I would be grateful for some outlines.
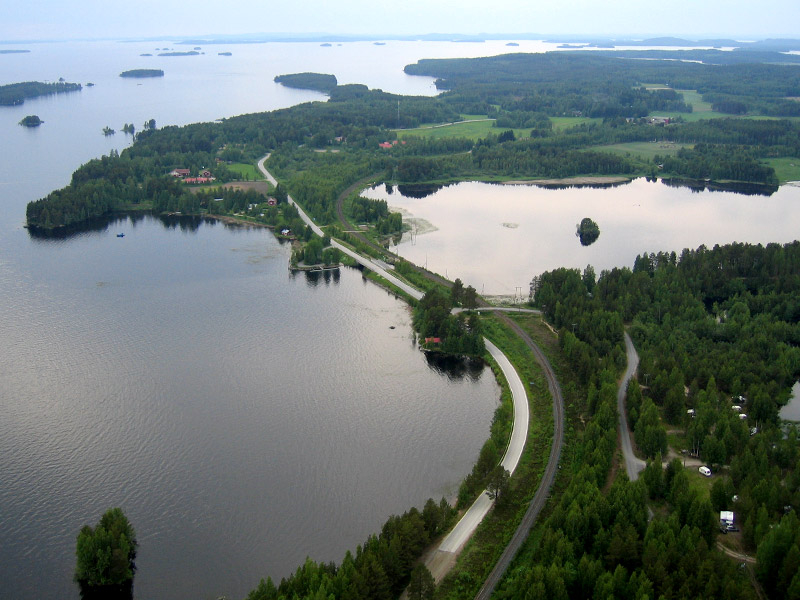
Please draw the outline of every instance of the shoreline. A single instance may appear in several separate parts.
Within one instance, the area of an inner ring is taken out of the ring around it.
[[[506,185],[534,185],[541,186],[564,185],[611,185],[630,182],[633,178],[622,176],[577,176],[568,178],[554,179],[522,180],[503,181],[499,183]]]

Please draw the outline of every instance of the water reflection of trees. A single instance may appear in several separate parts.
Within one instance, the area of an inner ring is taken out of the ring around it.
[[[478,359],[448,355],[437,352],[431,352],[425,351],[424,354],[429,368],[438,374],[446,377],[452,381],[459,381],[466,378],[473,382],[479,381],[484,369],[484,362]]]
[[[421,199],[429,196],[448,186],[437,184],[403,184],[397,186],[397,191],[401,196],[409,198]],[[388,195],[394,194],[394,186],[390,184],[386,184],[385,188]]]
[[[332,283],[337,284],[339,283],[341,275],[341,268],[335,268],[333,269],[329,269],[310,271],[303,271],[308,287],[315,288],[322,284],[329,285]]]
[[[672,178],[673,179],[662,179],[661,182],[669,187],[684,188],[688,188],[694,193],[699,193],[705,191],[712,191],[731,192],[744,195],[749,195],[770,196],[778,191],[778,186],[740,182],[725,182],[723,183],[710,181]]]
[[[124,584],[117,585],[97,586],[91,586],[79,584],[81,600],[133,600],[133,582],[131,581]]]
[[[79,225],[62,227],[51,229],[28,228],[29,235],[33,239],[39,241],[61,241],[83,236],[102,233],[125,226],[135,227],[136,225],[145,221],[154,219],[160,222],[165,229],[172,230],[179,230],[186,233],[195,233],[204,225],[214,226],[219,222],[214,218],[194,216],[176,215],[155,215],[144,212],[132,212],[83,221]],[[232,225],[231,230],[235,230],[239,228]]]

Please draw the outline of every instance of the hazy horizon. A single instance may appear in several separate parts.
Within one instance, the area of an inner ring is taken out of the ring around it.
[[[341,0],[336,4],[317,0],[305,0],[295,4],[266,6],[260,0],[235,0],[223,6],[209,1],[142,0],[136,3],[110,3],[97,0],[33,0],[5,15],[0,27],[0,43],[31,43],[39,41],[120,39],[168,39],[240,36],[289,36],[324,35],[386,37],[440,33],[444,35],[514,35],[536,34],[546,37],[628,38],[637,39],[668,36],[692,39],[728,38],[740,41],[799,37],[800,4],[795,0],[765,0],[759,3],[739,0],[709,0],[701,3],[691,0],[678,0],[668,3],[627,0],[614,0],[603,4],[588,0],[541,1],[534,4],[524,0],[498,0],[489,6],[476,0],[463,0],[458,6],[434,0],[407,0],[403,3],[380,0]]]

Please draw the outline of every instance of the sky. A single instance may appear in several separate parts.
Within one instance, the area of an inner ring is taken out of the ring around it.
[[[181,37],[269,33],[326,33],[344,35],[374,35],[444,33],[537,33],[546,36],[565,34],[638,38],[668,35],[691,38],[721,37],[749,40],[779,37],[800,38],[800,0],[790,0],[521,0],[250,0],[2,0],[6,6],[0,26],[0,42],[37,40]]]

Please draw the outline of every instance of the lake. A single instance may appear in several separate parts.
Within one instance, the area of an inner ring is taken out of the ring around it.
[[[214,221],[164,220],[149,217],[106,222],[64,239],[33,237],[23,228],[26,204],[65,184],[80,163],[131,144],[121,125],[155,118],[158,125],[183,124],[323,99],[320,94],[284,88],[272,82],[275,74],[307,70],[335,72],[339,78],[408,93],[435,93],[430,79],[405,76],[401,66],[442,50],[458,56],[466,47],[459,44],[350,44],[326,49],[316,44],[261,44],[220,47],[193,57],[139,57],[164,43],[103,43],[29,44],[30,54],[0,54],[0,83],[57,79],[96,84],[73,94],[30,100],[17,107],[0,107],[3,142],[0,166],[0,406],[0,595],[22,599],[78,598],[73,580],[75,537],[83,524],[95,524],[105,509],[120,505],[136,529],[140,544],[135,597],[157,599],[243,597],[266,575],[278,581],[310,558],[336,562],[378,530],[389,516],[423,504],[428,497],[453,496],[485,441],[500,392],[490,370],[470,364],[438,364],[417,349],[406,305],[353,270],[313,277],[288,273],[289,250],[264,229],[230,228]],[[164,79],[123,80],[118,73],[133,68],[164,68]],[[26,114],[38,114],[46,123],[33,130],[16,125]],[[106,138],[100,131],[107,124],[119,132]]]
[[[556,189],[525,185],[507,185],[472,182],[449,185],[427,195],[384,185],[365,191],[364,197],[386,200],[391,209],[402,212],[412,228],[394,250],[407,259],[453,279],[457,277],[486,295],[514,296],[526,300],[531,279],[545,271],[563,267],[583,269],[591,263],[598,275],[602,269],[625,266],[632,267],[637,254],[693,248],[735,242],[762,243],[795,241],[800,230],[800,187],[785,184],[770,196],[693,189],[640,178],[629,183],[607,187],[570,187]],[[581,246],[575,228],[585,216],[595,220],[601,232],[595,244]]]
[[[24,45],[31,53],[0,55],[0,84],[33,80],[95,83],[78,93],[27,101],[19,107],[1,107],[0,216],[0,412],[0,576],[2,595],[24,600],[78,598],[72,579],[75,539],[82,524],[95,524],[105,509],[121,505],[139,534],[135,597],[155,599],[242,597],[263,577],[284,578],[306,559],[337,562],[392,515],[455,491],[485,441],[500,392],[489,370],[470,364],[438,364],[416,349],[407,306],[351,269],[314,278],[287,272],[289,250],[263,229],[232,228],[212,221],[127,218],[106,222],[67,238],[34,238],[23,228],[26,204],[65,184],[79,164],[132,143],[120,128],[154,118],[159,126],[184,124],[285,107],[325,96],[274,84],[274,75],[305,71],[334,73],[341,83],[361,83],[404,94],[436,94],[432,79],[406,76],[401,67],[420,59],[552,50],[557,44],[521,41],[511,50],[501,41],[481,43],[411,42],[320,44],[239,44],[206,46],[198,56],[155,57],[156,49],[190,50],[169,42],[79,42]],[[756,223],[789,189],[768,198],[720,196],[714,210],[690,212],[697,196],[687,195],[675,206],[656,198],[664,186],[639,182],[609,190],[541,190],[465,184],[418,205],[395,194],[389,199],[440,228],[398,247],[422,264],[493,294],[526,288],[532,276],[554,266],[631,265],[636,252],[673,248],[676,232],[690,227],[701,243],[725,242],[704,234],[709,220],[728,210],[728,225]],[[600,223],[601,239],[588,249],[578,246],[573,227],[586,215]],[[119,72],[137,68],[163,68],[163,79],[119,79]],[[33,130],[16,125],[26,114],[39,114],[45,124]],[[785,229],[798,230],[793,211],[786,206]],[[463,236],[471,221],[479,222],[470,241]],[[116,136],[102,136],[105,125],[118,130]]]

